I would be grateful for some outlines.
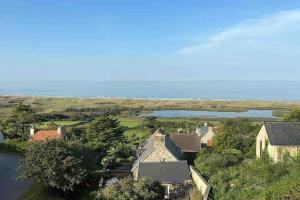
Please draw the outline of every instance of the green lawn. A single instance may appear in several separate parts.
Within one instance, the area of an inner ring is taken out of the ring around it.
[[[121,125],[127,127],[127,129],[124,134],[125,136],[130,142],[135,143],[139,143],[143,141],[148,135],[148,134],[147,130],[143,127],[142,123],[142,118],[135,117],[137,118],[130,117],[126,118],[124,117],[121,117],[117,118],[120,122]]]
[[[60,126],[68,126],[75,125],[81,122],[82,121],[72,121],[62,120],[60,121],[53,121],[45,122],[38,124],[37,125],[38,128],[47,128],[47,126],[50,122],[54,122],[56,124]]]

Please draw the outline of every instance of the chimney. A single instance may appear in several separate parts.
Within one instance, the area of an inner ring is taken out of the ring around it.
[[[58,137],[61,138],[62,136],[62,130],[60,125],[57,130]]]
[[[33,137],[35,133],[35,130],[33,124],[30,129],[30,137]]]
[[[154,134],[154,149],[158,151],[159,152],[163,152],[165,147],[165,143],[166,135],[164,133],[163,129],[158,129]]]

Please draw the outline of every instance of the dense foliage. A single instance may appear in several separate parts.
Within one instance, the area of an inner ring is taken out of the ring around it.
[[[299,122],[300,122],[300,109],[298,108],[299,109],[295,109],[291,112],[285,115],[284,119],[286,120],[284,121]]]
[[[162,200],[164,196],[164,189],[159,182],[153,182],[149,179],[148,178],[144,178],[138,181],[139,182],[134,182],[132,178],[126,178],[106,188],[105,188],[101,195],[100,199],[109,200]]]
[[[210,151],[201,151],[195,161],[196,167],[209,181],[212,186],[212,191],[211,195],[213,199],[242,199],[299,199],[300,197],[300,172],[300,157],[294,158],[285,155],[284,161],[280,163],[273,163],[266,154],[263,159],[255,159],[255,137],[260,127],[245,119],[235,119],[222,122],[221,127],[214,139],[214,148]]]
[[[68,143],[62,140],[49,140],[45,142],[36,142],[30,145],[21,164],[19,169],[20,173],[19,179],[24,180],[33,178],[44,185],[60,190],[65,191],[70,191],[74,190],[76,186],[82,183],[85,179],[87,175],[87,172],[83,165],[83,161],[81,156],[76,150],[77,146]]]
[[[28,137],[29,132],[29,128],[32,123],[34,123],[35,118],[35,114],[33,108],[29,105],[21,104],[17,104],[12,110],[8,118],[1,123],[2,131],[7,135],[12,138],[22,137],[20,138],[25,141]]]
[[[122,142],[124,130],[122,126],[121,127],[119,121],[109,116],[105,115],[102,116],[97,118],[90,123],[87,128],[87,140],[91,147],[95,148],[96,149],[107,149],[112,146],[115,146],[118,142]]]

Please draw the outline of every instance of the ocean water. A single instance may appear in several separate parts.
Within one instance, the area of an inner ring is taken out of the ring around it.
[[[212,99],[233,100],[237,99],[254,100],[300,100],[300,81],[202,81],[180,82],[156,82],[151,82],[0,82],[0,95],[21,95],[44,96],[93,97],[113,97],[136,98],[167,99]]]

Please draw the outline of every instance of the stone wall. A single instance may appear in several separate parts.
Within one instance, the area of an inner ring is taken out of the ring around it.
[[[195,168],[194,166],[190,166],[190,170],[192,178],[198,189],[201,193],[203,197],[204,200],[207,200],[208,198],[211,187],[208,183]]]

